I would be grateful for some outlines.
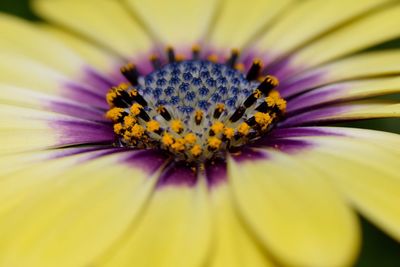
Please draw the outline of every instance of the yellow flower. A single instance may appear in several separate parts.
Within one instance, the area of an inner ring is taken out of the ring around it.
[[[301,1],[177,0],[33,0],[31,5],[44,22],[33,23],[5,15],[0,15],[0,108],[1,146],[0,155],[0,267],[134,266],[146,267],[237,266],[351,266],[356,260],[360,245],[360,232],[356,211],[396,240],[400,242],[400,163],[400,138],[398,134],[370,130],[328,126],[336,122],[375,118],[400,118],[400,102],[374,98],[400,92],[400,50],[368,51],[369,47],[400,37],[400,5],[397,1],[381,0],[326,1],[316,0]]]

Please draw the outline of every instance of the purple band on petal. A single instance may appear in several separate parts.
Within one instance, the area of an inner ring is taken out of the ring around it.
[[[93,121],[106,123],[108,122],[105,118],[104,113],[105,115],[105,111],[93,108],[89,106],[85,106],[73,103],[64,102],[56,101],[51,101],[47,106],[50,110],[63,114],[83,119]]]
[[[262,151],[256,150],[249,148],[244,148],[239,151],[239,152],[231,154],[235,161],[239,162],[243,162],[259,160],[263,160],[268,159],[268,156],[266,151]]]
[[[172,162],[163,172],[158,181],[157,186],[159,188],[170,186],[174,186],[193,187],[197,182],[198,173],[189,166],[182,162]]]
[[[227,165],[226,161],[222,160],[216,160],[206,164],[205,169],[207,182],[209,187],[214,187],[222,183],[227,181]]]
[[[255,147],[261,147],[259,146],[269,147],[273,148],[285,153],[291,154],[299,152],[305,149],[308,149],[312,147],[312,143],[302,140],[280,139],[270,139],[266,138],[263,140],[261,140],[254,144]]]
[[[311,89],[320,85],[321,85],[322,81],[324,81],[324,78],[326,74],[322,72],[314,72],[307,75],[305,75],[295,79],[285,81],[284,79],[279,86],[279,90],[282,96],[285,98],[307,91]]]
[[[82,144],[105,143],[113,143],[114,139],[114,135],[113,130],[111,125],[81,121],[74,121],[56,121],[51,123],[52,128],[59,133],[59,145],[61,146]]]
[[[89,90],[82,85],[69,83],[64,86],[69,89],[63,94],[69,99],[74,100],[84,105],[101,108],[104,109],[108,109],[108,105],[106,101],[105,95],[104,95],[100,93],[95,93]]]
[[[103,75],[89,67],[84,68],[84,73],[86,74],[85,81],[86,82],[95,87],[100,89],[102,91],[98,91],[106,94],[110,87],[117,85],[119,80],[123,78],[118,72],[119,76],[117,77],[113,77],[116,75],[106,75],[108,76]]]
[[[85,147],[81,147],[61,148],[53,151],[52,155],[47,159],[54,159],[72,156],[82,154],[88,153],[89,155],[88,159],[92,159],[100,157],[106,155],[118,152],[122,150],[121,148],[117,148],[110,146],[89,146]]]
[[[350,107],[342,106],[334,106],[332,107],[322,108],[299,114],[300,115],[293,116],[288,118],[279,125],[281,127],[288,127],[308,125],[316,125],[325,122],[340,121],[340,119],[331,118],[331,116],[338,115],[349,110]]]
[[[271,131],[265,138],[268,139],[277,139],[294,137],[315,136],[340,136],[341,134],[336,133],[329,130],[320,128],[312,127],[295,127],[291,128],[277,128]]]
[[[334,85],[330,85],[322,88],[313,90],[307,93],[303,94],[288,101],[287,108],[287,114],[291,115],[290,114],[296,111],[303,110],[325,104],[332,101],[336,100],[335,97],[338,93],[346,89],[345,85],[335,84]]]
[[[158,150],[131,150],[132,154],[125,158],[124,162],[125,162],[130,166],[141,169],[142,170],[150,175],[154,174],[161,166],[165,164],[168,159],[168,156],[163,153],[162,151]]]

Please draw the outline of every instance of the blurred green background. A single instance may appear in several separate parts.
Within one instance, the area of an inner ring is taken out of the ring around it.
[[[400,245],[375,227],[362,219],[363,243],[360,258],[356,266],[357,267],[400,267]],[[38,20],[39,18],[35,16],[29,7],[29,0],[0,0],[0,11],[23,17],[30,20]],[[400,120],[392,119],[381,119],[383,120],[364,121],[350,124],[348,123],[342,125],[356,127],[377,129],[400,133]],[[371,49],[385,49],[397,47],[400,48],[400,40],[396,40],[378,46]],[[395,95],[388,97],[394,99],[400,99],[400,95]]]

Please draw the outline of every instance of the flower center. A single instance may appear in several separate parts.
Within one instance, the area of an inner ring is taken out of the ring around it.
[[[176,160],[182,160],[192,163],[200,163],[217,158],[225,158],[225,153],[235,150],[263,136],[283,116],[286,106],[286,102],[274,88],[278,85],[277,79],[272,76],[263,77],[259,75],[261,68],[261,63],[256,59],[246,74],[234,68],[237,55],[235,51],[224,64],[216,63],[211,57],[207,60],[198,58],[194,52],[194,59],[177,61],[172,49],[167,51],[168,61],[163,67],[157,58],[152,59],[155,70],[146,76],[140,76],[134,65],[129,64],[120,70],[130,83],[124,83],[110,89],[107,98],[110,108],[105,116],[114,122],[114,131],[117,137],[117,143],[121,146],[140,149],[161,149],[172,154]]]

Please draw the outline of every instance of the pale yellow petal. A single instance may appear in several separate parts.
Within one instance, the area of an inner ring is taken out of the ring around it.
[[[215,225],[215,238],[213,242],[212,253],[209,262],[208,267],[219,267],[223,266],[236,267],[249,266],[254,267],[275,266],[269,257],[263,249],[259,247],[257,236],[250,235],[249,229],[245,229],[241,218],[235,209],[234,202],[228,187],[226,184],[221,184],[212,189],[211,195],[212,199],[213,217],[216,220]]]
[[[229,175],[232,188],[241,212],[245,220],[252,228],[265,247],[284,265],[295,266],[349,266],[354,260],[358,249],[359,239],[359,233],[356,217],[346,206],[333,186],[311,169],[301,165],[297,157],[307,157],[307,151],[299,155],[287,155],[269,150],[266,159],[236,163],[230,158],[229,163]]]
[[[150,193],[155,180],[140,170],[122,164],[120,155],[115,155],[92,160],[83,163],[61,173],[49,166],[42,168],[41,175],[35,178],[47,177],[47,181],[37,189],[32,191],[20,205],[1,220],[1,226],[2,239],[0,243],[0,266],[30,266],[34,267],[59,266],[89,266],[112,244],[124,235],[125,231],[136,218],[143,205]],[[22,179],[22,184],[29,174],[25,173],[25,175],[13,177]]]
[[[400,77],[382,77],[384,78],[368,79],[337,83],[317,88],[299,96],[289,101],[288,110],[291,113],[296,110],[329,103],[335,103],[341,101],[358,100],[378,96],[400,93]]]
[[[352,56],[348,58],[338,60],[298,74],[288,80],[291,88],[287,89],[283,88],[283,95],[287,96],[299,93],[320,86],[341,81],[384,76],[395,75],[400,73],[400,67],[398,63],[400,60],[400,52],[397,50],[383,50],[379,51],[375,51]]]
[[[297,1],[298,5],[293,5],[277,22],[270,30],[266,32],[256,46],[260,49],[269,53],[269,59],[273,60],[280,56],[284,55],[310,41],[320,35],[335,28],[344,23],[362,14],[375,9],[379,6],[391,1],[361,0],[354,0],[350,1],[344,0],[327,0],[323,1],[317,0],[310,0],[308,1]],[[341,47],[342,43],[332,43],[328,47]],[[315,55],[320,56],[317,52]]]
[[[159,188],[154,194],[143,215],[143,219],[132,227],[125,237],[108,252],[102,260],[101,266],[111,266],[128,267],[133,266],[172,267],[183,267],[202,266],[206,261],[210,246],[211,222],[209,216],[209,207],[206,192],[204,185],[192,188],[176,187]]]
[[[308,68],[353,53],[380,43],[394,39],[400,36],[400,4],[376,12],[350,24],[343,27],[314,42],[298,52],[291,63],[295,66],[304,66]]]
[[[307,125],[319,124],[329,122],[358,120],[384,118],[400,118],[400,105],[398,102],[388,101],[357,101],[334,105],[308,111],[291,116],[286,120],[282,122],[282,126],[286,127],[290,126]]]
[[[220,3],[220,0],[148,0],[144,1],[138,0],[124,0],[132,9],[135,14],[136,14],[143,20],[145,24],[157,38],[161,40],[164,45],[172,45],[177,46],[188,45],[192,45],[202,40],[210,27],[216,11]]]
[[[294,1],[290,0],[275,1],[271,0],[256,0],[251,2],[251,4],[245,1],[237,0],[225,0],[219,12],[215,23],[211,29],[211,32],[208,40],[212,46],[224,49],[241,48],[254,38],[275,19]]]
[[[352,204],[360,211],[362,215],[376,224],[393,237],[400,241],[400,211],[398,203],[400,202],[400,180],[399,149],[400,139],[399,135],[387,133],[381,133],[377,131],[345,129],[341,130],[333,129],[337,132],[349,135],[351,137],[318,137],[308,140],[317,145],[316,152],[311,156],[302,158],[315,169],[319,169],[325,173],[326,177],[332,179],[348,200]]]
[[[52,112],[19,107],[10,105],[0,104],[0,154],[4,154],[13,153],[38,149],[45,149],[58,146],[96,142],[111,140],[112,132],[108,132],[108,128],[101,124]],[[67,123],[66,125],[61,122]]]
[[[10,54],[3,50],[0,54],[0,82],[3,83],[28,88],[30,88],[44,92],[60,92],[60,87],[68,81],[67,77],[61,73],[36,61],[21,56]]]
[[[0,43],[0,49],[7,52],[9,54],[15,54],[33,59],[38,62],[55,69],[67,75],[76,75],[83,66],[83,61],[70,49],[58,40],[49,36],[31,23],[22,20],[15,17],[4,15],[0,15],[0,24],[2,40]]]
[[[83,1],[75,0],[34,0],[33,5],[34,9],[42,16],[47,19],[63,26],[67,27],[76,32],[117,53],[122,56],[131,57],[136,53],[150,49],[152,44],[148,36],[139,24],[124,6],[119,1],[109,0],[104,0],[100,1],[94,0],[87,0]]]
[[[47,24],[43,24],[39,26],[49,34],[54,37],[58,39],[67,45],[71,49],[81,57],[87,65],[86,67],[90,67],[94,69],[98,70],[104,73],[111,73],[115,71],[124,64],[121,59],[108,51],[107,50],[95,45],[92,43],[84,40],[69,32],[63,30],[55,26]]]

